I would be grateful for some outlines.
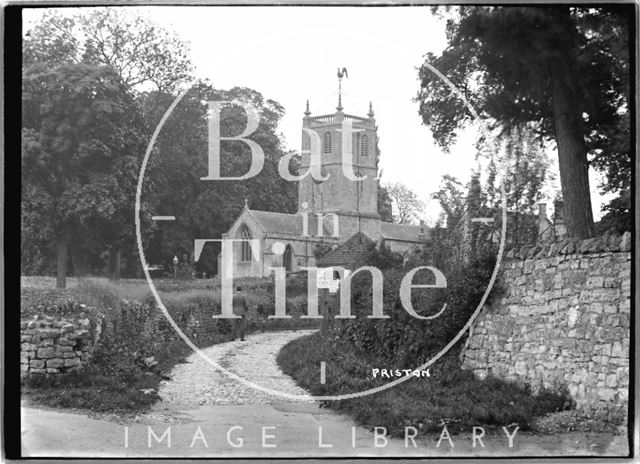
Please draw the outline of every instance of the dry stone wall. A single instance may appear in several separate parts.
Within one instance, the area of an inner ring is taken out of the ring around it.
[[[90,359],[95,345],[98,341],[101,329],[101,320],[97,318],[92,325],[90,319],[81,314],[77,318],[54,316],[35,316],[31,319],[21,320],[21,369],[22,375],[38,374],[58,374],[66,372],[86,364]]]
[[[622,236],[613,235],[582,241],[571,240],[510,251],[504,264],[502,277],[504,292],[493,304],[485,307],[472,328],[461,355],[464,368],[472,370],[479,378],[489,375],[529,384],[535,392],[542,386],[556,390],[566,388],[580,410],[588,415],[614,421],[626,419],[629,389],[631,253],[631,237],[628,233]]]

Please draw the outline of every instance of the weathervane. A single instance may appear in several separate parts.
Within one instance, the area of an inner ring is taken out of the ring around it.
[[[339,111],[342,111],[343,107],[342,108],[341,95],[341,83],[343,76],[348,78],[348,75],[347,70],[344,66],[341,70],[338,66],[338,70],[337,74],[339,82],[339,96],[338,105],[336,109]]]

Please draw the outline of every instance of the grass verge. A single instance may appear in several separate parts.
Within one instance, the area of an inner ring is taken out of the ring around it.
[[[440,432],[445,424],[451,433],[470,430],[473,426],[484,426],[489,432],[493,428],[517,424],[521,430],[531,430],[534,418],[570,408],[572,403],[567,395],[542,391],[535,395],[526,388],[492,377],[480,381],[471,372],[460,369],[459,352],[455,348],[429,369],[430,377],[412,378],[398,385],[377,393],[354,399],[326,402],[326,406],[352,417],[358,424],[370,427],[383,425],[391,436],[403,436],[405,427],[413,426],[421,433]],[[372,378],[372,369],[394,368],[394,366],[383,365],[364,353],[357,353],[349,344],[335,344],[316,333],[295,340],[286,345],[279,354],[277,360],[281,368],[301,386],[315,395],[335,395],[361,391],[388,383],[389,379]],[[326,361],[326,384],[320,384],[320,361]]]
[[[157,390],[160,378],[152,373],[141,373],[137,375],[130,375],[126,378],[121,378],[104,375],[97,367],[86,367],[63,375],[55,376],[35,375],[25,379],[23,386],[23,394],[30,404],[34,404],[60,408],[84,409],[99,412],[121,413],[125,414],[138,412],[146,409],[158,400]]]

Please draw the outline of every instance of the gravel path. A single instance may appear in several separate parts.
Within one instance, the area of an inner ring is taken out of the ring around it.
[[[173,406],[241,404],[262,404],[282,402],[283,398],[260,391],[228,377],[219,371],[195,352],[187,359],[187,363],[178,364],[170,373],[171,380],[161,383],[159,393],[164,407]],[[223,367],[243,378],[264,387],[293,394],[309,396],[307,392],[296,385],[294,381],[280,370],[276,362],[277,353],[287,343],[296,338],[313,333],[312,329],[304,331],[288,331],[250,334],[244,342],[240,341],[227,342],[203,349],[204,353]]]

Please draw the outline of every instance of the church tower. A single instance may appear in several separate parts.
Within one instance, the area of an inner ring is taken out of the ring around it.
[[[344,242],[360,231],[376,242],[380,237],[380,217],[378,213],[378,178],[377,128],[371,103],[367,117],[362,117],[346,114],[343,110],[340,91],[336,113],[311,117],[308,101],[303,120],[301,174],[309,169],[312,150],[319,150],[321,158],[321,171],[326,180],[317,182],[310,174],[299,182],[298,203],[298,212],[333,214],[338,215],[340,241]],[[332,222],[327,218],[325,223],[330,231]],[[351,163],[350,168],[346,162],[343,169],[343,157]]]

